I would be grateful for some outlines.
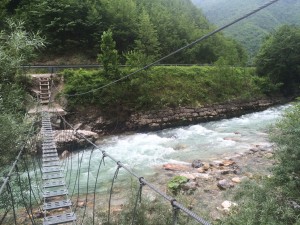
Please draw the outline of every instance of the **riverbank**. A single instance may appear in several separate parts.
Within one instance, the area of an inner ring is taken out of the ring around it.
[[[162,168],[157,168],[156,179],[161,181],[161,187],[167,187],[167,182],[172,180],[176,176],[182,176],[187,178],[189,181],[181,185],[178,192],[179,194],[179,199],[183,197],[189,203],[188,207],[200,215],[206,215],[206,218],[211,222],[216,221],[227,215],[236,207],[241,207],[231,200],[237,189],[241,184],[250,180],[254,180],[271,177],[272,175],[271,168],[276,162],[274,158],[273,146],[271,144],[267,145],[255,145],[246,152],[237,153],[231,156],[227,155],[222,158],[217,158],[210,160],[195,160],[190,164],[164,164]]]
[[[213,121],[223,119],[227,119],[240,116],[249,113],[262,111],[272,106],[286,103],[291,101],[294,98],[275,97],[277,98],[266,98],[248,101],[233,101],[220,104],[215,104],[198,107],[191,107],[169,108],[158,110],[154,110],[139,112],[133,112],[126,116],[122,116],[119,118],[112,119],[104,116],[99,108],[94,107],[84,108],[78,108],[76,111],[70,112],[66,119],[79,129],[81,129],[95,132],[102,136],[105,135],[118,134],[131,131],[136,132],[145,132],[162,130],[163,129],[196,124],[203,122]]]

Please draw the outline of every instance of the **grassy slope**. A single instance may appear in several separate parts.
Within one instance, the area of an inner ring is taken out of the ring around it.
[[[70,105],[75,106],[79,104],[92,105],[100,106],[102,109],[122,111],[123,109],[136,110],[158,109],[164,107],[197,106],[233,100],[245,100],[263,96],[262,85],[262,79],[255,76],[253,68],[245,68],[231,67],[219,65],[214,67],[205,66],[179,67],[166,67],[168,66],[155,67],[140,74],[134,75],[131,79],[94,92],[87,95],[72,97],[68,98]],[[82,70],[74,71],[64,71],[65,82],[66,80],[65,93],[70,94],[87,91],[102,86],[109,82],[103,76],[102,71],[86,71]],[[131,72],[127,70],[122,73],[127,74]]]

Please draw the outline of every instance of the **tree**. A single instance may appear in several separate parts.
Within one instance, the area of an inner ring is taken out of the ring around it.
[[[136,41],[135,42],[136,46],[136,50],[141,52],[145,54],[149,59],[149,63],[150,62],[157,58],[159,54],[160,49],[159,45],[158,36],[157,32],[153,24],[151,23],[149,15],[145,10],[142,10],[142,12],[140,15],[138,27],[138,36]]]
[[[22,22],[16,22],[8,19],[7,24],[8,29],[0,31],[0,128],[0,153],[1,157],[0,162],[0,167],[4,166],[14,158],[20,143],[27,129],[26,123],[23,120],[25,111],[26,93],[24,90],[26,88],[24,84],[19,82],[21,77],[25,77],[21,70],[21,65],[31,59],[35,50],[38,48],[43,46],[43,39],[38,34],[30,33],[25,30]]]
[[[118,79],[120,75],[120,72],[118,68],[118,53],[116,49],[115,50],[116,44],[112,37],[112,32],[110,29],[107,31],[103,32],[101,39],[101,43],[100,47],[101,49],[101,53],[98,57],[98,61],[102,64],[104,69],[105,77],[112,80],[114,79]]]
[[[116,41],[116,45],[119,52],[126,52],[133,48],[134,40],[136,39],[137,21],[137,13],[136,0],[100,0],[103,2],[103,6],[106,10],[106,18],[102,22],[107,24],[107,27],[111,29],[114,35],[114,40]]]
[[[27,32],[24,28],[24,23],[20,21],[7,20],[8,29],[0,31],[0,83],[10,84],[17,81],[16,80],[21,73],[20,69],[21,65],[33,57],[34,50],[40,47],[44,46],[43,40],[38,33],[31,33]]]
[[[83,1],[73,0],[59,0],[55,1],[49,0],[42,1],[38,0],[33,0],[28,3],[21,6],[17,11],[16,16],[24,20],[27,28],[31,30],[41,30],[42,35],[46,36],[48,44],[48,52],[71,52],[75,49],[84,49],[85,52],[91,52],[95,56],[98,54],[93,52],[95,52],[96,46],[100,40],[100,34],[104,29],[101,21],[100,2],[97,5]]]
[[[268,76],[273,83],[281,83],[283,84],[281,89],[284,94],[289,95],[293,94],[299,90],[300,80],[300,28],[292,26],[285,25],[277,30],[274,34],[269,36],[265,41],[257,56],[256,61],[257,70],[258,74],[264,76]]]

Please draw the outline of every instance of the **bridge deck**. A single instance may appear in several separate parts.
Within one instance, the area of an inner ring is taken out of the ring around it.
[[[76,221],[76,216],[72,209],[72,205],[71,201],[68,196],[68,192],[64,178],[63,171],[59,160],[55,142],[53,138],[53,133],[48,110],[42,113],[42,126],[41,130],[43,137],[42,150],[43,148],[42,163],[43,161],[42,174],[43,184],[42,189],[44,201],[43,210],[45,211],[44,216],[43,225],[51,225],[67,223],[71,223]],[[54,210],[60,208],[62,209],[60,214],[55,213]]]

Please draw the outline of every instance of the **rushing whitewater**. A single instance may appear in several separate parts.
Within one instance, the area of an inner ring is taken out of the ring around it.
[[[81,187],[84,188],[88,176],[90,184],[94,183],[97,175],[97,169],[102,157],[101,150],[105,151],[118,160],[119,160],[141,176],[149,176],[154,173],[154,169],[163,164],[168,162],[189,163],[196,159],[204,160],[208,159],[221,158],[226,155],[232,155],[246,151],[255,145],[269,146],[268,137],[267,133],[270,126],[276,122],[290,105],[274,107],[264,111],[245,115],[237,118],[228,119],[172,129],[167,129],[159,132],[128,134],[108,137],[101,141],[99,145],[99,149],[94,150],[88,149],[80,151],[72,155],[69,159],[65,160],[69,171],[66,177],[71,177],[69,188],[73,186],[77,171],[78,165],[81,164],[79,178]],[[117,166],[108,159],[105,159],[106,164],[101,169],[100,182],[107,182],[104,180],[111,180],[113,174]],[[124,170],[119,172],[123,174]]]

